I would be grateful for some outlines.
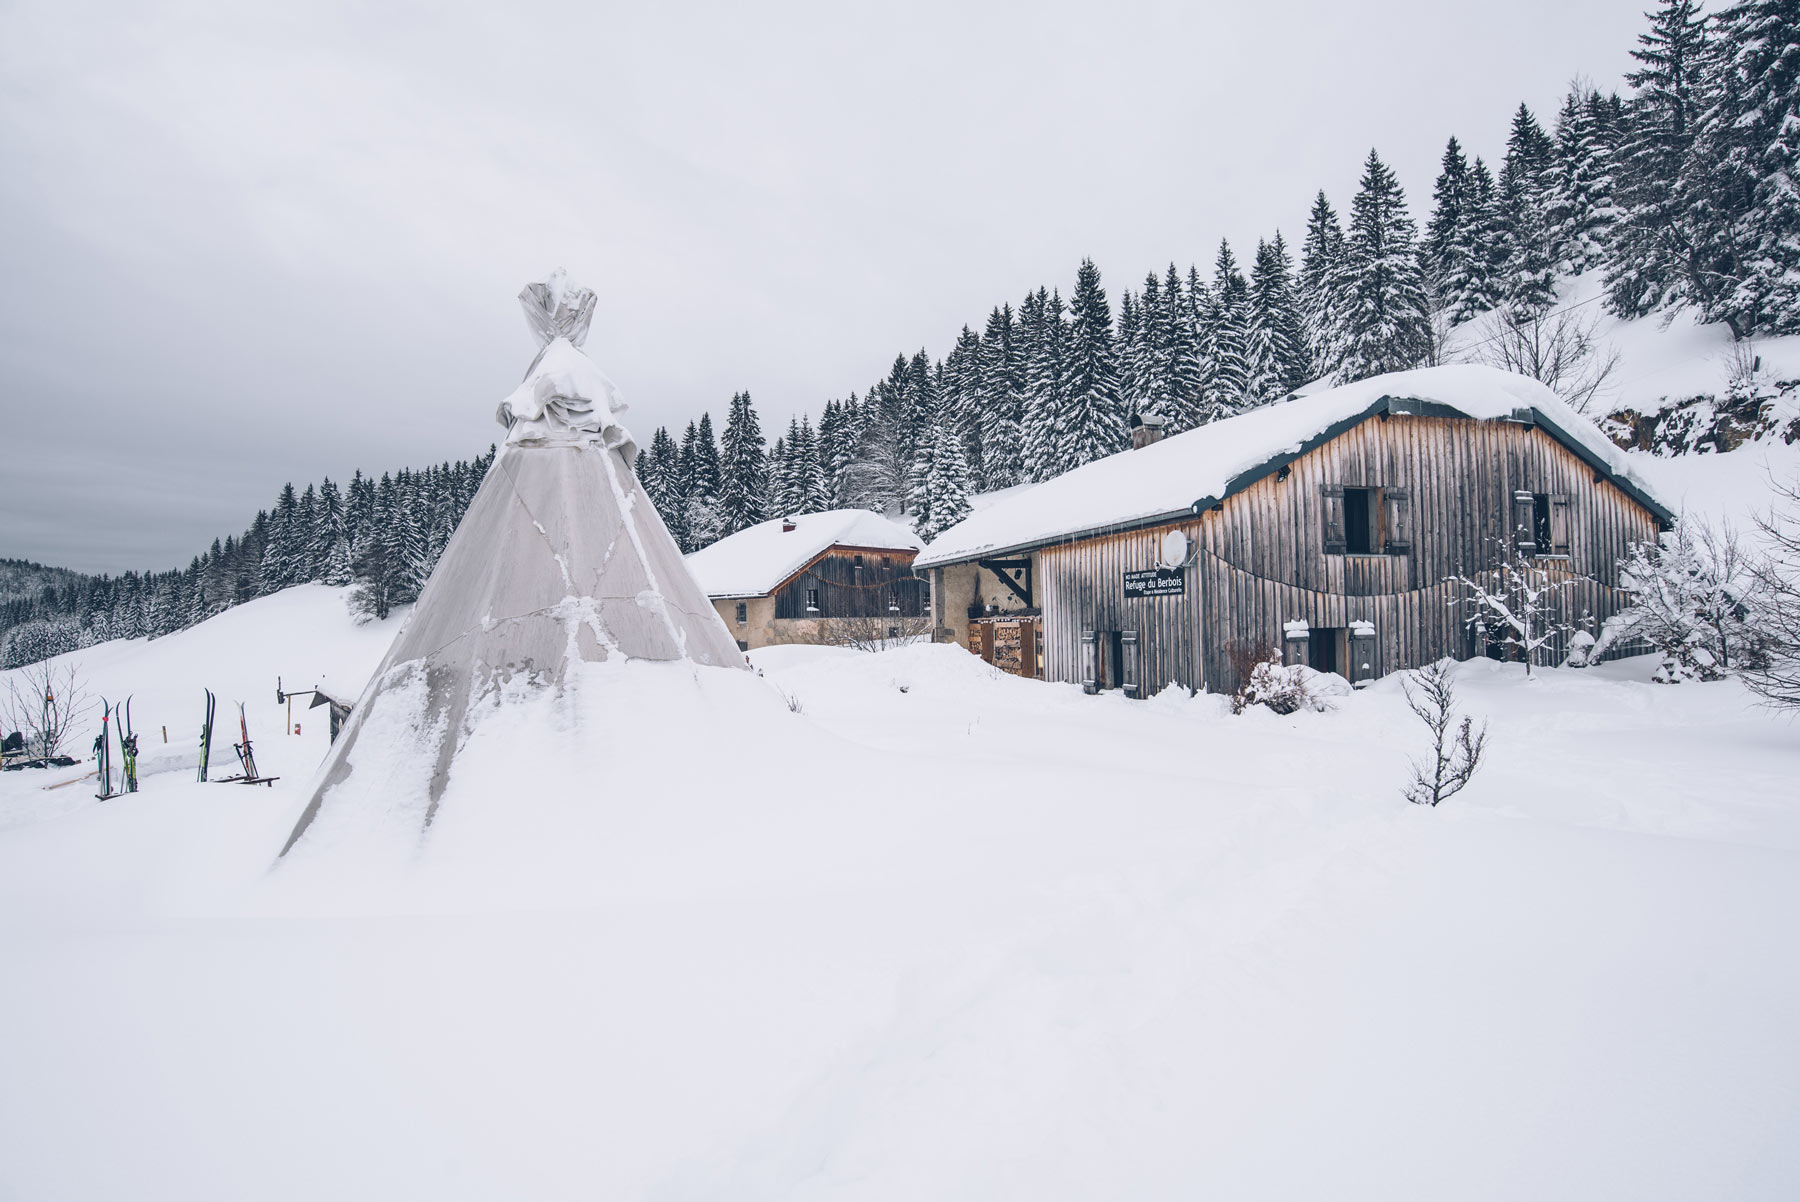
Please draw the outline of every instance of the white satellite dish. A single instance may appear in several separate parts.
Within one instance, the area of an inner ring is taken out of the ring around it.
[[[1160,551],[1160,566],[1172,569],[1185,566],[1189,549],[1189,539],[1182,530],[1170,530],[1162,539]]]

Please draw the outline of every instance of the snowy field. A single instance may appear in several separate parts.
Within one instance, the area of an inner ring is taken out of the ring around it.
[[[274,679],[357,690],[399,623],[352,627],[335,591],[309,586],[251,603],[181,635],[83,652],[90,684],[133,705],[151,771],[137,796],[97,803],[78,769],[0,778],[0,1199],[1191,1199],[1791,1198],[1800,1195],[1800,974],[1800,727],[1757,708],[1735,683],[1654,687],[1642,660],[1525,681],[1520,669],[1479,661],[1459,673],[1467,708],[1491,721],[1492,765],[1440,811],[1410,807],[1399,794],[1421,734],[1389,679],[1321,714],[1230,716],[1219,698],[1164,695],[1146,704],[1000,676],[955,647],[872,654],[804,647],[757,652],[764,676],[662,665],[596,665],[532,721],[605,733],[558,761],[472,764],[494,781],[480,813],[447,813],[399,867],[362,864],[325,846],[272,868],[325,744],[322,709],[284,737]],[[220,730],[241,697],[272,789],[194,783],[190,764],[203,684],[220,693]]]

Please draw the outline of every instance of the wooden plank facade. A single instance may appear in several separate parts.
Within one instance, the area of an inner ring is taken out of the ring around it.
[[[1525,537],[1536,564],[1567,585],[1561,617],[1601,623],[1622,605],[1617,566],[1631,543],[1656,537],[1658,516],[1542,428],[1527,421],[1394,414],[1371,416],[1250,484],[1205,512],[1146,527],[1043,545],[1031,552],[1042,614],[1044,676],[1147,696],[1170,684],[1229,691],[1240,683],[1232,650],[1270,646],[1361,681],[1448,655],[1464,659],[1485,650],[1467,624],[1461,589],[1446,578],[1491,567],[1507,539]],[[1160,567],[1164,535],[1178,528],[1188,536],[1183,592],[1173,596],[1125,597],[1123,574]],[[1301,622],[1311,633],[1304,641],[1283,637]],[[974,564],[953,564],[933,572],[974,572]]]
[[[911,565],[916,551],[834,545],[786,580],[774,593],[776,620],[864,617],[924,617],[926,581],[913,576]]]

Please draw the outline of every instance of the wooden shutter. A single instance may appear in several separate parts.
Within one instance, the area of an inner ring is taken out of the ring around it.
[[[1519,552],[1527,556],[1536,555],[1535,532],[1534,496],[1531,492],[1518,491],[1513,494],[1512,511],[1512,542]]]
[[[1324,527],[1324,553],[1341,555],[1346,553],[1344,506],[1344,487],[1337,484],[1321,485]]]
[[[1385,553],[1392,555],[1410,554],[1409,493],[1405,487],[1389,487],[1384,490]]]
[[[1567,496],[1551,496],[1550,501],[1550,554],[1565,557],[1571,554],[1571,539],[1570,502]]]
[[[1095,631],[1088,629],[1081,632],[1081,649],[1084,692],[1091,694],[1098,692],[1098,664],[1097,660],[1098,646]]]
[[[1142,696],[1139,684],[1139,656],[1138,631],[1127,630],[1121,633],[1121,683],[1127,697],[1138,698]]]

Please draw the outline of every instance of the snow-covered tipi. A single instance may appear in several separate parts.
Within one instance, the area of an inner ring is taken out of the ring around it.
[[[503,447],[423,590],[413,612],[355,707],[281,853],[285,856],[321,816],[345,807],[415,815],[421,829],[432,822],[466,742],[497,708],[563,685],[573,663],[621,658],[746,668],[745,659],[695,580],[633,470],[638,448],[618,417],[626,407],[614,385],[582,351],[596,296],[558,272],[519,295],[539,350],[522,383],[499,407],[498,420],[509,430]],[[598,761],[614,749],[585,749]]]

